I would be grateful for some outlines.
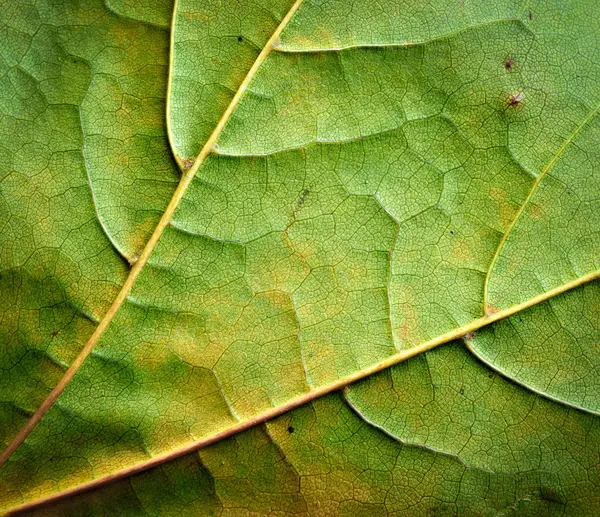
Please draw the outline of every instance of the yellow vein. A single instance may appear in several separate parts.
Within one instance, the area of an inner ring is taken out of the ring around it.
[[[259,68],[263,64],[278,41],[281,33],[304,0],[296,0],[258,56],[191,168],[183,172],[180,182],[159,222],[139,257],[133,266],[126,280],[116,298],[92,335],[77,357],[54,388],[13,440],[0,456],[1,467],[23,442],[59,397],[90,353],[113,319],[115,315],[129,294],[141,271],[149,259],[166,227],[168,226],[179,203],[194,176],[212,152],[217,140]]]
[[[352,384],[439,346],[456,340],[500,320],[507,318],[556,296],[592,281],[600,278],[600,269],[530,299],[522,303],[475,320],[463,326],[409,349],[400,351],[381,361],[366,368],[300,395],[279,406],[271,408],[215,434],[203,438],[171,451],[113,473],[56,493],[35,500],[10,509],[9,513],[24,511],[97,488],[111,482],[134,475],[210,445],[281,415],[323,396],[342,389]]]
[[[597,114],[600,109],[600,104],[593,109],[565,140],[536,178],[529,193],[512,220],[500,241],[492,259],[486,275],[484,283],[483,304],[483,308],[484,314],[488,314],[488,294],[490,277],[501,252],[510,234],[527,206],[531,200],[543,178],[550,172],[565,150],[579,134],[586,124]]]

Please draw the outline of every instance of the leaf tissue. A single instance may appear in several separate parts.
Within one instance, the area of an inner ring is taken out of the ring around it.
[[[65,516],[525,516],[600,515],[600,9],[597,0],[71,0],[6,0],[0,4],[0,436],[0,512],[10,515]]]

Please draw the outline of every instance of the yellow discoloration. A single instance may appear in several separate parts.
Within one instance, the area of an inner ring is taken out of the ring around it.
[[[514,218],[518,208],[510,199],[507,191],[498,187],[491,187],[488,191],[489,196],[498,203],[500,226],[506,228]]]
[[[532,218],[538,220],[544,218],[546,214],[545,213],[543,209],[537,204],[533,203],[532,202],[529,206],[528,213]]]

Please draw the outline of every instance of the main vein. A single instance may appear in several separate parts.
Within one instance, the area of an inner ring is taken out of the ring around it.
[[[180,182],[151,236],[137,260],[133,265],[127,278],[114,301],[77,357],[72,363],[58,383],[0,456],[0,468],[23,442],[57,400],[93,349],[108,327],[123,303],[127,298],[142,270],[148,261],[165,229],[169,226],[174,213],[193,178],[212,152],[219,137],[244,94],[248,86],[277,43],[282,32],[304,0],[296,0],[274,32],[258,56],[208,139],[191,167],[183,172]],[[173,23],[171,42],[171,67],[173,56],[172,51],[174,27]],[[167,105],[169,105],[170,86],[167,95]],[[174,10],[178,7],[175,2]],[[169,115],[167,108],[167,120]]]
[[[10,513],[28,510],[70,496],[94,489],[116,480],[131,476],[210,445],[281,415],[323,396],[342,389],[354,383],[437,347],[461,338],[491,324],[507,318],[570,290],[600,278],[600,269],[580,277],[519,304],[472,321],[465,325],[408,349],[400,351],[377,363],[332,382],[310,390],[278,406],[266,410],[221,431],[192,442],[168,452],[110,474],[56,493],[23,504],[9,510]]]

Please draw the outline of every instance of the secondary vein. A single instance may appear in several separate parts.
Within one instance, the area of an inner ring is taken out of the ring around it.
[[[502,237],[493,256],[484,281],[483,304],[483,308],[484,314],[488,315],[489,284],[492,272],[508,238],[525,209],[529,204],[544,177],[550,172],[565,150],[580,133],[584,126],[588,124],[600,110],[600,104],[593,109],[563,142],[547,164],[542,170],[535,180],[529,193],[519,208]]]
[[[191,167],[183,172],[180,182],[151,236],[139,257],[134,263],[126,280],[114,301],[77,357],[54,388],[0,456],[0,468],[7,460],[20,446],[60,396],[75,374],[92,351],[108,327],[123,303],[127,298],[140,274],[153,252],[161,236],[170,223],[174,213],[193,178],[212,152],[219,137],[244,94],[248,86],[277,43],[282,32],[304,0],[296,0],[273,33],[251,67],[236,93]]]

